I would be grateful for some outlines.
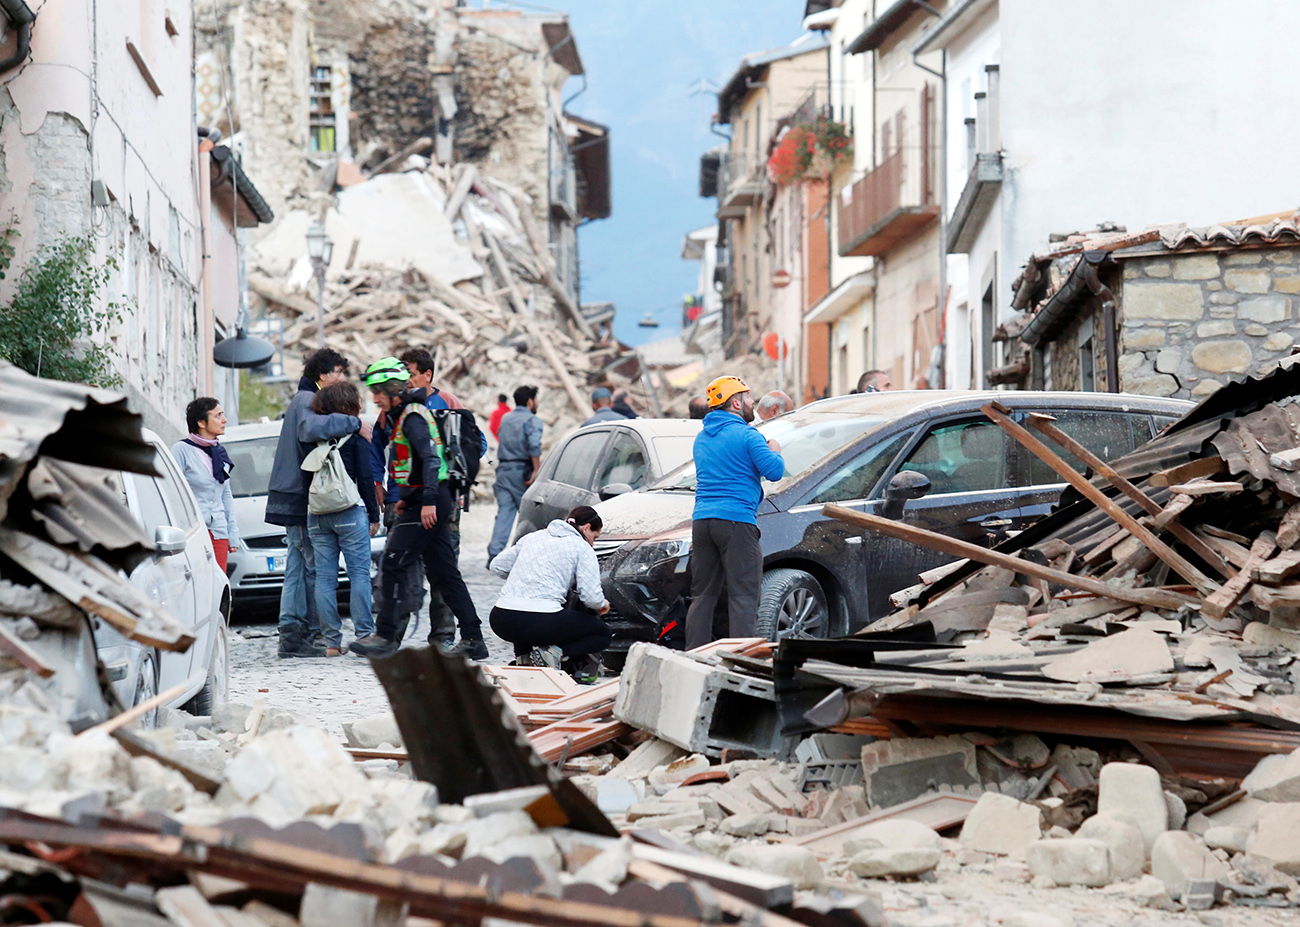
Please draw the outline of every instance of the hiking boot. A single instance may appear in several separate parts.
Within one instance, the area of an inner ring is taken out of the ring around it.
[[[485,643],[481,638],[475,639],[464,638],[459,643],[447,648],[438,648],[447,656],[462,656],[470,660],[477,661],[487,660],[489,653]]]
[[[536,667],[545,667],[559,670],[564,658],[562,649],[557,645],[549,645],[547,646],[534,648],[532,652],[532,664]]]
[[[457,652],[457,646],[454,638],[434,638],[429,641],[431,645],[435,645],[441,654],[448,655],[453,654]]]
[[[351,653],[369,657],[384,657],[395,653],[399,648],[398,643],[377,634],[353,641],[348,648]]]
[[[295,645],[281,645],[277,653],[280,659],[299,658],[314,658],[326,656],[326,648],[311,642],[306,642]]]

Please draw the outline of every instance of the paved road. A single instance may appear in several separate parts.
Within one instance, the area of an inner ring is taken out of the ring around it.
[[[381,712],[387,708],[386,697],[367,660],[351,654],[336,658],[279,660],[273,615],[261,616],[256,623],[244,623],[236,614],[230,649],[229,700],[249,704],[261,698],[270,707],[282,707],[319,720],[341,738],[341,723]],[[478,505],[463,515],[461,569],[481,620],[490,655],[489,662],[505,663],[513,658],[513,647],[493,635],[486,621],[503,581],[486,569],[486,549],[495,512],[493,505]],[[429,623],[427,605],[420,617],[418,629],[409,633],[404,646],[425,646]],[[344,620],[344,640],[352,640],[351,622]]]

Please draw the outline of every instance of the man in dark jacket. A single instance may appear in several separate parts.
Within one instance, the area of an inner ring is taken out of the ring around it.
[[[463,654],[478,661],[488,656],[476,610],[460,573],[450,531],[453,499],[442,481],[446,470],[437,429],[425,404],[428,392],[423,389],[406,390],[401,396],[400,424],[391,440],[390,473],[401,489],[397,520],[389,534],[381,567],[384,587],[373,636],[353,642],[350,651],[367,656],[383,656],[396,652],[405,634],[405,618],[397,618],[398,585],[415,560],[423,559],[426,573],[450,607],[461,628]]]
[[[309,482],[301,468],[302,462],[318,442],[360,431],[369,440],[370,427],[355,416],[339,414],[317,415],[310,408],[316,391],[346,378],[348,361],[334,350],[322,349],[308,357],[298,388],[285,413],[270,477],[265,519],[268,523],[285,527],[288,546],[279,617],[279,654],[280,658],[325,656],[325,649],[314,641],[319,627],[315,604],[315,558],[307,530],[307,501]]]

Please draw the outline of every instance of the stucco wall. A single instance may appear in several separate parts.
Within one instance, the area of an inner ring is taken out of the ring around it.
[[[1229,252],[1167,253],[1126,260],[1120,305],[1121,323],[1119,367],[1123,391],[1195,399],[1209,394],[1234,377],[1264,372],[1290,353],[1295,340],[1295,302],[1300,290],[1300,246]]]

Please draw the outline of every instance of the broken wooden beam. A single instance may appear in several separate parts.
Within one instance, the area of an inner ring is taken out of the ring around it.
[[[1271,585],[1277,585],[1300,572],[1300,550],[1286,550],[1255,568],[1253,577],[1256,581]]]
[[[55,668],[51,666],[25,642],[4,625],[0,623],[0,653],[4,653],[25,668],[35,673],[42,678],[52,677],[56,672]]]
[[[996,402],[988,402],[980,410],[1022,445],[1031,451],[1086,498],[1103,511],[1158,558],[1206,596],[1219,588],[1218,584],[1179,554],[1080,474],[1042,442],[1010,417],[1011,410]]]
[[[1202,614],[1217,619],[1222,619],[1237,603],[1253,581],[1253,571],[1264,563],[1276,548],[1276,537],[1272,532],[1264,531],[1252,544],[1248,559],[1237,574],[1218,590],[1206,598],[1201,608]]]
[[[1156,487],[1165,487],[1198,478],[1212,476],[1226,471],[1227,467],[1224,461],[1220,457],[1214,456],[1199,459],[1155,473],[1148,480],[1150,485]]]
[[[1170,485],[1170,493],[1182,495],[1197,496],[1216,494],[1234,494],[1246,491],[1244,487],[1240,482],[1226,481],[1216,481],[1208,479]]]
[[[1300,540],[1300,502],[1289,508],[1283,515],[1277,535],[1278,546],[1284,549],[1292,549]]]
[[[1030,413],[1027,418],[1028,424],[1051,439],[1136,502],[1149,514],[1156,517],[1155,523],[1158,527],[1166,528],[1226,579],[1233,573],[1222,558],[1173,517],[1162,523],[1160,519],[1164,511],[1153,499],[1076,440],[1058,428],[1053,417],[1039,413]]]
[[[1195,500],[1193,496],[1182,494],[1173,495],[1167,505],[1156,513],[1152,523],[1157,527],[1163,529],[1169,528],[1176,523],[1180,515],[1192,506]],[[1202,546],[1209,548],[1202,541]]]
[[[1199,602],[1196,598],[1178,593],[1148,588],[1129,588],[1083,576],[1064,572],[995,550],[981,547],[951,537],[880,517],[861,513],[829,502],[822,509],[822,514],[829,518],[957,557],[965,558],[989,565],[1003,567],[1019,573],[1075,589],[1135,604],[1174,609]]]

